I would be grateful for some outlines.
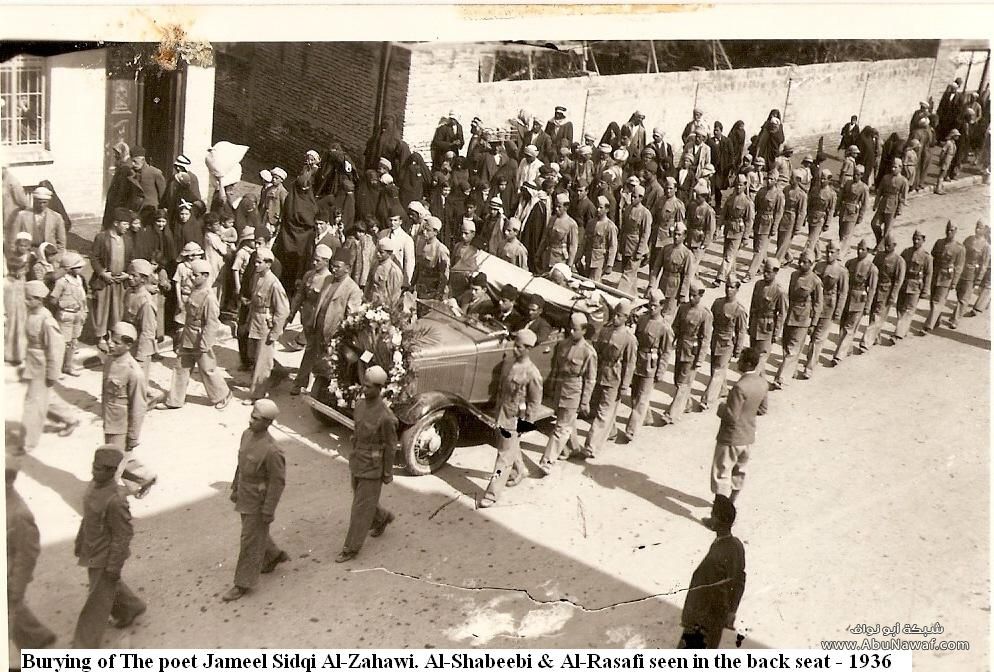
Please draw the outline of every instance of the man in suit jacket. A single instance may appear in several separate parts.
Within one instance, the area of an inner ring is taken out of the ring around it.
[[[750,347],[741,352],[737,365],[742,375],[736,385],[732,388],[726,401],[719,406],[717,413],[721,421],[717,437],[711,473],[711,489],[714,495],[727,496],[733,503],[743,486],[750,450],[755,441],[756,416],[765,414],[767,410],[768,382],[755,371],[760,359],[759,352]],[[706,518],[703,523],[714,530],[712,519]]]
[[[363,290],[354,282],[349,273],[352,261],[350,249],[342,247],[335,253],[330,266],[331,276],[327,279],[319,297],[314,316],[314,326],[319,342],[318,352],[323,352],[338,332],[341,323],[348,314],[357,310],[363,301]]]
[[[47,242],[56,246],[59,258],[66,249],[66,226],[64,218],[58,213],[48,208],[52,197],[52,191],[44,187],[38,187],[32,192],[33,202],[33,207],[32,211],[24,210],[17,213],[11,232],[11,237],[23,231],[32,235],[32,247],[36,249],[42,243]],[[13,247],[13,238],[8,241],[8,246]]]

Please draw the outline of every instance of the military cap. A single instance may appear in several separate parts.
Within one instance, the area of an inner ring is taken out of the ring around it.
[[[124,458],[124,453],[112,445],[106,444],[96,449],[94,455],[93,462],[94,466],[117,468]]]
[[[690,286],[689,290],[691,295],[700,295],[704,294],[705,290],[704,285],[696,278],[692,278],[690,282]]]
[[[575,327],[583,328],[588,324],[588,320],[585,314],[581,312],[573,312],[570,316],[570,324]]]
[[[630,300],[626,299],[621,299],[615,305],[611,311],[611,315],[622,315],[626,316],[630,314],[632,310],[632,304]]]
[[[133,342],[137,340],[137,332],[134,326],[127,322],[119,321],[111,329],[112,334],[129,339]]]
[[[118,207],[113,210],[113,221],[118,222],[122,221],[126,221],[130,223],[134,218],[134,213],[127,208]]]
[[[67,252],[62,258],[60,264],[63,269],[79,269],[84,267],[84,261],[82,256],[74,252]]]
[[[476,287],[481,287],[486,288],[488,283],[488,279],[486,273],[482,272],[478,272],[473,274],[470,280],[470,285]]]
[[[517,288],[510,284],[505,284],[500,291],[500,297],[504,299],[511,300],[516,300],[520,293]]]
[[[665,300],[665,296],[661,289],[654,287],[649,290],[647,294],[647,298],[650,303],[654,303],[658,304],[661,303]]]
[[[274,255],[271,249],[264,246],[256,250],[256,260],[272,261],[275,259]]]
[[[779,270],[780,266],[780,262],[774,258],[767,258],[764,262],[764,267],[768,270]]]
[[[859,154],[860,152],[859,148],[855,145],[851,145],[847,148],[847,152],[854,154]]]
[[[381,386],[386,384],[388,380],[387,372],[381,367],[377,365],[375,365],[365,370],[364,379],[367,384],[379,385]]]
[[[37,280],[32,280],[25,283],[24,289],[26,297],[39,298],[46,298],[50,293],[48,288],[43,281]]]
[[[130,264],[132,271],[137,274],[147,276],[151,276],[155,273],[152,265],[147,259],[138,259],[134,259]]]
[[[390,236],[379,238],[378,245],[378,249],[382,251],[390,252],[394,252],[398,250],[397,243]]]
[[[515,344],[530,348],[535,346],[537,342],[537,335],[531,329],[523,328],[516,332],[514,338]]]
[[[208,273],[208,274],[212,272],[212,270],[209,262],[204,259],[197,259],[192,262],[190,266],[192,271],[196,274]]]
[[[269,399],[263,398],[255,401],[253,405],[253,412],[261,418],[272,420],[278,416],[279,412],[279,408],[276,403]]]

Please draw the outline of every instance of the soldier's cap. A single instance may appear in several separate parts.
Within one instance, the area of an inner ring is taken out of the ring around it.
[[[531,144],[526,146],[523,150],[524,155],[535,159],[538,155],[538,150],[536,146]]]
[[[39,186],[33,190],[32,195],[34,199],[39,200],[50,200],[52,197],[52,191],[42,186]]]
[[[112,334],[124,338],[128,338],[133,342],[137,340],[137,332],[134,326],[127,322],[119,321],[111,329]]]
[[[730,499],[723,495],[717,494],[712,509],[712,514],[717,524],[729,527],[734,524],[736,517],[736,508]]]
[[[755,166],[765,166],[766,164],[765,159],[762,157],[756,157],[753,162]]]
[[[469,282],[470,286],[486,288],[488,283],[488,279],[486,273],[482,272],[478,272],[473,274]]]
[[[505,224],[505,228],[509,229],[515,232],[520,232],[521,228],[521,224],[520,220],[515,217],[510,217]]]
[[[49,290],[43,281],[36,280],[26,282],[24,290],[27,297],[36,298],[46,298],[49,294]]]
[[[632,308],[632,304],[630,300],[626,299],[622,299],[617,302],[610,313],[614,316],[620,315],[625,316],[630,315]]]
[[[267,183],[272,182],[273,176],[271,172],[267,169],[263,169],[258,172],[263,181]]]
[[[855,168],[856,175],[857,174],[864,174],[865,172],[865,167],[861,164],[857,164]]]
[[[572,271],[568,265],[562,262],[557,262],[559,263],[554,264],[550,270],[550,273],[557,272],[563,276],[566,280],[570,280],[572,277]]]
[[[368,368],[364,373],[364,381],[368,384],[377,385],[381,386],[386,384],[388,380],[387,372],[381,367],[377,365],[375,365]]]
[[[764,261],[764,269],[769,270],[775,271],[780,269],[780,262],[774,258],[769,258]]]
[[[831,178],[832,176],[832,172],[828,169],[823,169],[821,172],[821,178],[824,179]]]
[[[127,208],[118,207],[113,210],[113,221],[118,222],[123,222],[125,221],[130,223],[134,218],[134,213]]]
[[[583,328],[588,324],[588,320],[585,314],[581,312],[573,312],[570,316],[570,322],[571,326],[576,327]]]
[[[802,164],[805,163],[811,163],[813,162],[813,158],[809,155],[805,155],[802,159]]]
[[[584,278],[579,282],[578,289],[586,291],[591,291],[596,290],[596,285],[591,279]]]
[[[637,176],[631,175],[626,181],[626,183],[630,185],[637,186],[641,184],[641,182]]]
[[[22,231],[17,233],[15,237],[15,241],[18,240],[25,240],[30,243],[33,239],[31,234],[26,231]]]
[[[827,249],[833,251],[839,251],[841,248],[841,244],[837,241],[833,239],[830,239],[827,244]]]
[[[913,239],[922,238],[920,239],[925,239],[926,235],[921,231],[917,229],[916,229],[913,234]]]
[[[603,195],[599,195],[597,198],[597,204],[603,207],[607,207],[610,205],[610,201],[607,197]]]
[[[378,244],[378,249],[381,251],[390,252],[394,252],[398,249],[397,244],[392,238],[387,236],[379,239]]]
[[[661,289],[657,287],[652,287],[647,293],[647,298],[650,303],[660,304],[665,300],[665,296]]]
[[[513,301],[517,299],[520,293],[518,289],[512,285],[508,283],[503,286],[500,291],[500,298]]]
[[[124,458],[124,452],[109,444],[106,444],[96,449],[94,453],[93,465],[98,466],[112,468],[117,468]]]
[[[693,278],[690,282],[690,295],[703,295],[705,292],[705,288],[703,284],[697,278]]]
[[[710,190],[707,185],[701,184],[696,184],[693,191],[695,195],[702,195],[706,196],[710,194]]]
[[[895,157],[893,161],[893,166],[903,167],[903,163],[902,159],[898,158]]]
[[[271,249],[264,246],[256,250],[256,259],[266,261],[274,261],[275,257]]]
[[[847,148],[847,152],[855,154],[859,154],[860,152],[859,147],[855,145],[851,145]]]
[[[670,176],[666,176],[664,182],[666,186],[675,187],[676,187],[676,180],[674,177]]]
[[[237,242],[242,242],[246,240],[255,240],[255,232],[254,228],[250,226],[247,226],[242,229]]]
[[[645,195],[645,189],[643,186],[639,185],[634,188],[633,193],[635,195],[642,197]]]
[[[152,264],[147,259],[134,259],[130,264],[132,272],[136,274],[147,276],[153,275],[154,271]]]
[[[674,234],[678,233],[685,235],[687,232],[687,225],[683,222],[678,222],[674,224],[672,230]]]
[[[191,241],[186,243],[181,252],[182,256],[191,256],[204,254],[204,250],[195,242]]]
[[[743,284],[742,278],[738,276],[734,275],[729,275],[725,284],[729,287],[733,287],[738,288]]]
[[[556,195],[556,200],[558,204],[562,205],[566,205],[570,203],[570,198],[568,193],[563,192]]]
[[[84,261],[82,256],[74,252],[68,252],[62,257],[60,264],[64,269],[79,269],[84,267]]]
[[[629,157],[629,153],[627,149],[623,148],[618,148],[612,155],[615,160],[623,163],[627,161]]]
[[[190,266],[192,271],[196,274],[211,273],[212,270],[209,262],[204,259],[197,259],[192,262]]]
[[[532,294],[528,296],[526,304],[528,306],[535,306],[539,308],[544,308],[545,302],[544,297],[538,294]]]
[[[253,412],[260,418],[272,420],[276,418],[280,411],[276,403],[269,399],[263,398],[255,401],[253,405]]]
[[[516,332],[514,339],[515,344],[530,348],[535,346],[537,342],[537,335],[531,329],[523,328]]]

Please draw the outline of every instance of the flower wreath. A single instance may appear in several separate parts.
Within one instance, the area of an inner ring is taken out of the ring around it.
[[[328,390],[335,398],[337,407],[352,409],[362,392],[361,378],[352,384],[341,383],[350,378],[350,367],[361,364],[363,369],[378,365],[388,372],[388,380],[381,394],[387,403],[392,405],[409,399],[414,380],[412,362],[418,339],[409,316],[400,310],[391,311],[381,304],[364,304],[355,311],[348,314],[342,322],[337,333],[328,343],[324,369],[329,380]]]

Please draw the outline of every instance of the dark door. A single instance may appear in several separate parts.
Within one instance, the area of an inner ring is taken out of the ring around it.
[[[172,71],[164,71],[157,68],[146,68],[140,78],[140,93],[139,134],[141,145],[145,148],[148,162],[157,167],[168,176],[174,159],[182,150],[183,115],[184,99],[184,72],[182,68]]]

